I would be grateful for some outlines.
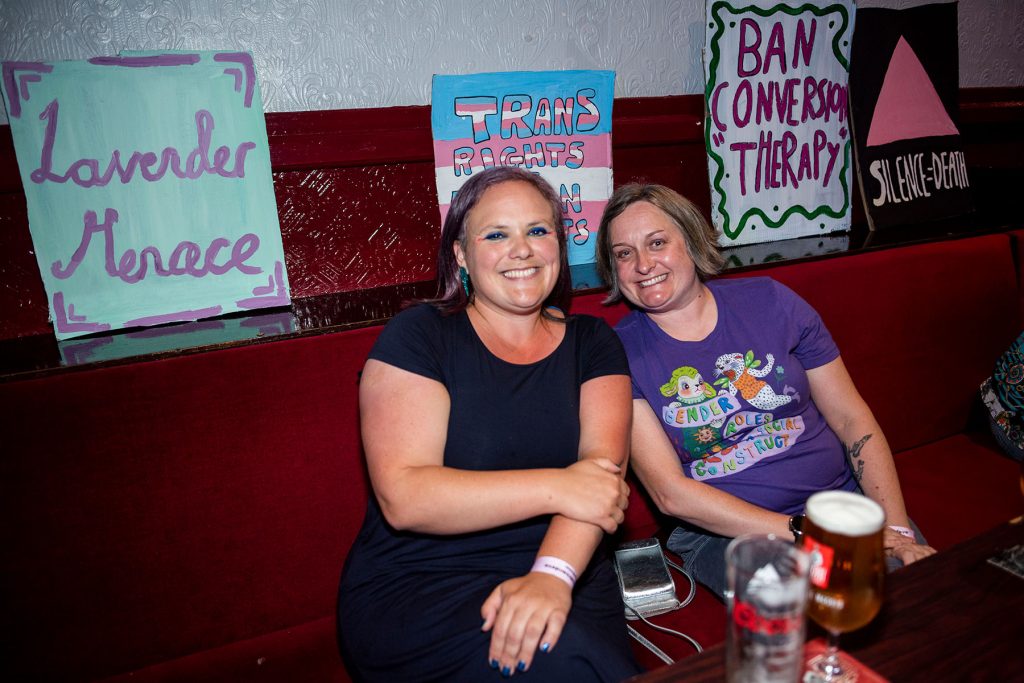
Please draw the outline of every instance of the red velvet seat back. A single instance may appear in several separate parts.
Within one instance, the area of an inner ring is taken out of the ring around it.
[[[1024,230],[1017,230],[1010,233],[1014,248],[1013,252],[1018,276],[1017,283],[1018,289],[1021,294],[1019,302],[1019,310],[1022,324],[1024,324]]]
[[[367,489],[357,423],[357,375],[380,328],[288,340],[0,385],[0,410],[8,437],[0,463],[0,510],[4,549],[0,565],[6,659],[2,669],[17,680],[93,679],[297,625],[333,613],[341,565],[363,518]]]
[[[977,402],[979,384],[991,373],[996,359],[1021,330],[1020,297],[1008,235],[1000,234],[869,252],[851,256],[765,269],[765,273],[794,289],[820,313],[836,341],[853,380],[875,414],[894,451],[901,451],[961,432],[966,428],[972,404]]]

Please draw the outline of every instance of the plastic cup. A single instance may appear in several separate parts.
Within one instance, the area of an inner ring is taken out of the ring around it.
[[[809,556],[790,542],[771,535],[748,535],[735,538],[726,549],[727,586],[725,593],[728,622],[726,645],[727,680],[731,682],[786,683],[798,681],[803,669],[803,650],[806,626],[805,611],[808,594]]]

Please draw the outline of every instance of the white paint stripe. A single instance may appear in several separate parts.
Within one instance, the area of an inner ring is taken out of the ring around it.
[[[612,171],[607,168],[588,168],[572,169],[561,167],[556,169],[549,168],[539,169],[541,176],[551,184],[557,193],[563,183],[570,191],[573,183],[579,183],[582,201],[606,201],[612,192]],[[467,180],[469,176],[454,177],[450,167],[436,170],[439,204],[444,205],[450,203],[452,192],[457,190]],[[482,166],[472,166],[474,173],[484,170]]]

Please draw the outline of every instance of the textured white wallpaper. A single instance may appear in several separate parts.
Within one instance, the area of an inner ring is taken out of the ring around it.
[[[625,97],[701,93],[704,0],[0,0],[0,59],[53,61],[116,54],[123,49],[250,50],[254,55],[266,111],[290,111],[428,104],[432,74],[511,70],[603,68],[616,70],[616,96]],[[960,83],[965,86],[1024,86],[1024,0],[961,0],[960,5]],[[859,6],[907,7],[923,3],[919,0],[864,0]]]

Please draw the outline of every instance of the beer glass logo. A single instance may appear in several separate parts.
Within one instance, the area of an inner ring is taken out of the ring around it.
[[[788,634],[797,630],[801,625],[800,617],[786,616],[774,618],[760,615],[754,606],[737,599],[733,611],[733,618],[736,624],[745,629],[771,636]]]
[[[820,543],[804,535],[804,549],[809,555],[810,559],[809,566],[809,575],[811,584],[818,588],[827,588],[833,562],[834,550],[829,546]]]

